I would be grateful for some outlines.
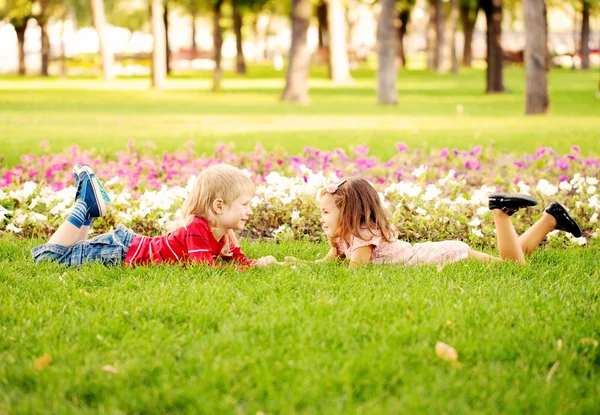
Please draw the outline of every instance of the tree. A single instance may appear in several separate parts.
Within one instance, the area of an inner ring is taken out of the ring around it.
[[[487,46],[487,55],[486,59],[487,63],[486,78],[487,84],[486,93],[500,93],[505,91],[503,80],[503,52],[501,44],[502,24],[502,0],[480,0],[480,5],[485,13],[487,26],[486,30]]]
[[[398,101],[398,95],[396,86],[397,70],[395,61],[396,51],[397,50],[396,43],[397,36],[395,26],[395,0],[381,0],[381,10],[379,18],[377,33],[378,46],[377,99],[379,104],[392,105],[396,105]]]
[[[289,54],[289,62],[286,77],[286,84],[281,99],[284,101],[296,103],[305,104],[309,102],[307,80],[309,72],[310,60],[310,55],[307,43],[307,33],[312,9],[310,0],[292,0],[292,9],[291,13],[292,27],[292,36]]]
[[[329,50],[329,58],[331,70],[331,78],[334,83],[339,84],[346,84],[352,80],[350,73],[346,39],[347,31],[344,9],[341,0],[328,0],[327,14],[328,18]]]
[[[456,38],[458,27],[458,0],[451,0],[451,34],[450,47],[451,69],[452,73],[457,74],[458,72],[458,62],[456,46]]]
[[[221,13],[221,8],[224,0],[216,0],[213,4],[213,51],[214,63],[212,92],[217,92],[221,89],[222,71],[221,67],[223,38],[222,35],[222,29],[220,25]]]
[[[169,0],[164,0],[163,22],[165,29],[165,57],[166,73],[167,75],[171,74],[171,68],[170,61],[171,53],[169,41]]]
[[[99,49],[102,61],[102,65],[104,80],[111,83],[114,79],[114,56],[109,44],[107,36],[106,15],[104,1],[102,0],[90,0],[90,8],[92,13],[94,26],[98,36],[99,44]]]
[[[163,19],[164,10],[162,0],[151,0],[151,22],[153,38],[152,63],[152,87],[156,89],[162,89],[164,86],[166,78],[166,33]]]
[[[32,12],[32,2],[29,0],[7,0],[9,1],[0,2],[0,20],[7,19],[11,25],[12,24],[16,32],[17,38],[18,60],[19,64],[18,71],[19,75],[23,76],[26,72],[24,46],[25,36],[28,20],[33,17]]]
[[[443,53],[444,48],[445,14],[444,8],[442,0],[429,0],[429,19],[427,32],[428,70],[436,70],[441,73],[445,70],[445,63]]]
[[[399,26],[397,29],[398,36],[397,43],[397,54],[401,64],[403,68],[406,67],[406,58],[404,50],[404,38],[406,34],[410,17],[410,6],[404,6],[398,13]]]
[[[547,25],[546,8],[544,0],[523,0],[523,7],[526,39],[524,63],[526,74],[525,114],[537,114],[547,112],[549,107],[548,84],[548,76],[549,60],[547,44]]]
[[[477,0],[460,0],[459,11],[460,19],[464,36],[463,51],[463,55],[462,62],[463,66],[470,67],[472,64],[472,45],[473,33],[479,9],[479,5]]]
[[[232,0],[233,24],[233,28],[236,40],[236,73],[241,74],[246,74],[247,72],[243,50],[243,37],[242,33],[243,23],[242,11],[236,0]]]
[[[53,3],[49,0],[41,0],[37,1],[34,1],[32,6],[33,16],[37,21],[41,32],[41,63],[40,76],[46,76],[50,75],[48,71],[50,59],[50,43],[47,28],[47,24],[52,14]]]
[[[582,0],[582,14],[581,37],[581,45],[580,49],[581,61],[581,69],[586,70],[590,69],[589,58],[589,47],[590,25],[590,12],[591,4],[589,0]]]

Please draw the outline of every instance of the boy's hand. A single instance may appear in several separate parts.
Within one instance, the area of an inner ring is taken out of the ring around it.
[[[284,263],[277,261],[276,257],[270,256],[266,256],[258,259],[256,265],[260,267],[261,266],[265,266],[274,264],[279,265],[284,265]]]

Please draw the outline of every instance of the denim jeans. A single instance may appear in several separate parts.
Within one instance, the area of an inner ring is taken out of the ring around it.
[[[36,263],[43,261],[54,261],[67,266],[76,267],[86,262],[94,262],[109,265],[121,265],[133,240],[136,235],[132,230],[122,225],[118,225],[114,231],[96,236],[94,238],[83,241],[79,241],[71,246],[67,247],[61,245],[48,243],[37,246],[31,250],[32,255]]]

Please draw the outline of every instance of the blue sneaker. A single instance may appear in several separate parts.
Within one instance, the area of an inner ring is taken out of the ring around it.
[[[107,206],[110,202],[110,198],[102,185],[96,177],[91,168],[87,166],[82,166],[76,165],[73,170],[77,185],[76,200],[82,199],[87,204],[89,218],[104,217],[107,211]]]

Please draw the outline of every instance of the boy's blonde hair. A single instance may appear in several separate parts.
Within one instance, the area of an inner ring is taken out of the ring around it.
[[[253,196],[255,192],[255,187],[251,180],[244,172],[237,168],[226,164],[219,164],[207,168],[200,173],[181,210],[181,220],[179,225],[187,226],[193,220],[194,216],[199,216],[206,220],[211,228],[215,224],[215,215],[213,209],[213,202],[219,198],[223,200],[224,204],[229,206],[238,198],[244,195]],[[224,245],[221,255],[226,256],[232,256],[231,249],[236,246],[238,242],[233,230],[228,230],[224,236]]]

